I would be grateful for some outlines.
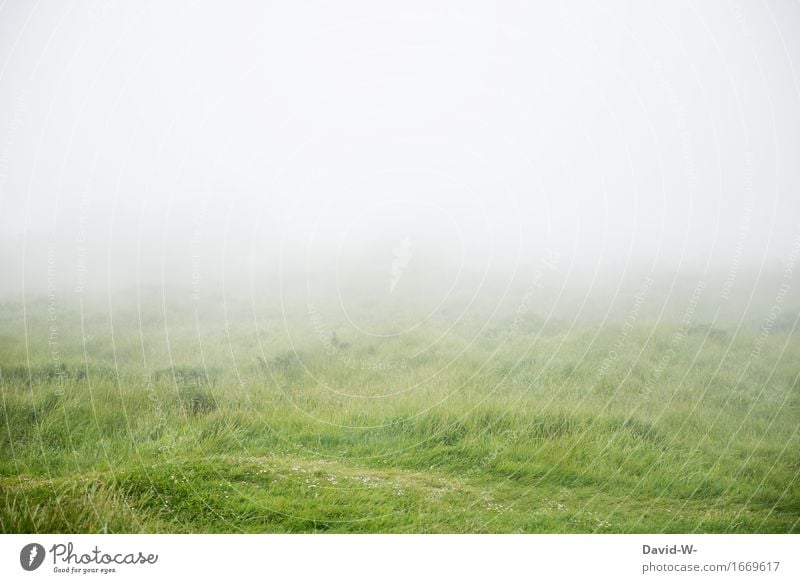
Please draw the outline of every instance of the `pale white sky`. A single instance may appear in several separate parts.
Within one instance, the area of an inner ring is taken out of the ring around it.
[[[394,248],[408,236],[415,261],[474,270],[534,266],[549,249],[559,251],[563,266],[618,268],[630,264],[727,269],[735,262],[772,265],[788,255],[800,227],[800,4],[789,2],[579,2],[575,3],[481,2],[217,2],[33,2],[14,0],[0,4],[0,238],[6,283],[20,280],[21,234],[27,231],[28,269],[41,265],[41,245],[56,244],[62,279],[72,281],[80,261],[101,281],[131,282],[137,266],[141,277],[187,276],[195,260],[210,278],[221,271],[303,269],[305,265],[339,265],[343,274],[375,261],[390,262]]]

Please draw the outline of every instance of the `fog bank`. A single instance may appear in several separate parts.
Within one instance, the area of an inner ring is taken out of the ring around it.
[[[484,278],[529,281],[540,271],[591,283],[596,273],[612,281],[633,270],[757,277],[762,268],[779,274],[796,256],[800,223],[800,96],[797,79],[799,6],[795,3],[729,4],[615,2],[610,5],[537,6],[467,2],[315,2],[268,6],[251,3],[31,3],[7,1],[0,10],[0,292],[15,297],[56,289],[63,295],[163,285],[216,294],[223,281],[241,288],[290,276],[305,279],[318,293],[400,294],[441,280],[434,295],[445,295]]]

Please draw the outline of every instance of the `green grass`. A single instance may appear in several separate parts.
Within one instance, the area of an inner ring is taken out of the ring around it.
[[[645,306],[632,315],[630,300],[609,316],[603,312],[550,316],[544,303],[514,321],[514,301],[497,312],[478,305],[460,317],[438,315],[406,334],[389,338],[358,334],[344,320],[312,321],[301,301],[282,312],[266,298],[252,307],[248,301],[161,304],[157,297],[110,307],[100,299],[82,307],[61,301],[53,319],[46,299],[15,302],[0,305],[0,531],[18,532],[798,532],[800,512],[800,390],[800,346],[793,332],[796,316],[787,310],[765,335],[759,318],[710,323],[695,313],[690,326],[680,320],[685,296],[667,316]],[[402,329],[410,312],[398,311],[374,319]],[[361,316],[370,318],[375,309],[365,302]]]

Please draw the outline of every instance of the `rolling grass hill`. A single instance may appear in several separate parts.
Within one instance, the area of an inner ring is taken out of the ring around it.
[[[766,330],[762,320],[715,322],[687,299],[690,289],[668,315],[627,295],[614,316],[582,317],[578,307],[553,316],[543,305],[495,310],[479,305],[414,320],[413,309],[379,316],[366,298],[359,321],[397,332],[383,335],[358,333],[347,319],[326,319],[326,306],[259,304],[245,301],[201,304],[144,297],[110,306],[101,299],[81,304],[38,299],[0,305],[0,529],[5,532],[794,532],[800,531],[800,389],[800,346],[793,328],[797,317],[783,309]]]

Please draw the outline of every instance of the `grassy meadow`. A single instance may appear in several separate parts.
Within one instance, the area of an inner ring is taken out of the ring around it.
[[[607,533],[662,532],[788,533],[800,531],[800,388],[800,342],[796,339],[797,294],[780,292],[780,277],[743,303],[721,312],[720,285],[640,278],[620,290],[612,286],[592,297],[539,285],[514,287],[498,300],[456,296],[434,309],[409,297],[401,306],[367,295],[340,313],[335,302],[294,293],[193,297],[188,293],[144,290],[93,297],[72,295],[5,298],[0,305],[0,532],[446,532]]]

